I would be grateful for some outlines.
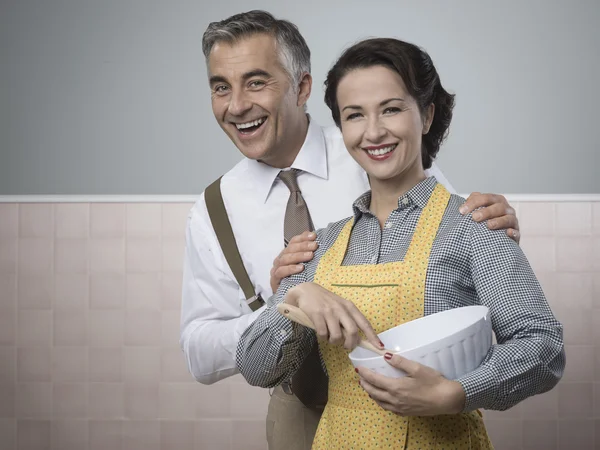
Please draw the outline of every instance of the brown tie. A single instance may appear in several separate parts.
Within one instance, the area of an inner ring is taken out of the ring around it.
[[[328,380],[322,366],[318,346],[316,342],[309,354],[292,378],[292,388],[294,393],[303,404],[310,408],[323,409],[327,401]],[[297,183],[297,168],[287,171],[281,171],[278,176],[290,190],[290,195],[288,200],[284,222],[284,241],[287,246],[291,238],[306,231],[315,230],[306,204]]]

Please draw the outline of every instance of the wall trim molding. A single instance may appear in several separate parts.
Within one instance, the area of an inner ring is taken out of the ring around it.
[[[0,203],[193,203],[200,198],[200,194],[196,195],[0,195]],[[504,194],[509,202],[549,202],[553,203],[572,202],[600,202],[600,194]],[[459,194],[466,198],[470,194]]]

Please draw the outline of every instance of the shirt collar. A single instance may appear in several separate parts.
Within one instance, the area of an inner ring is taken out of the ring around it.
[[[328,178],[327,156],[325,139],[321,127],[317,124],[308,115],[309,123],[307,134],[303,144],[291,167],[311,174],[324,179]],[[266,202],[274,182],[281,169],[273,167],[255,160],[248,160],[248,170],[253,183],[257,190],[262,200]]]
[[[435,177],[431,176],[420,182],[404,194],[398,198],[398,209],[404,209],[414,204],[415,205],[422,209],[425,207],[437,184],[437,181]],[[371,198],[371,191],[368,191],[360,196],[353,204],[355,222],[363,214],[367,213],[372,214],[369,209]]]

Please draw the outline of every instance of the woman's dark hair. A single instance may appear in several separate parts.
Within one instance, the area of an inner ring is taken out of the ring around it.
[[[384,66],[400,75],[409,93],[416,101],[422,115],[432,102],[435,106],[434,117],[428,133],[423,136],[422,160],[424,169],[429,169],[439,150],[440,145],[447,136],[454,105],[454,94],[450,94],[442,87],[438,74],[430,57],[425,51],[414,45],[400,40],[389,38],[375,38],[362,41],[346,49],[328,73],[325,83],[325,102],[330,109],[336,125],[341,129],[340,113],[337,98],[337,89],[342,78],[352,70],[366,68],[374,66]]]

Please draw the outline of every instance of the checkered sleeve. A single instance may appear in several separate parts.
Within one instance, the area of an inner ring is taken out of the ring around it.
[[[236,352],[236,366],[250,385],[263,387],[274,387],[289,379],[298,369],[311,350],[313,345],[317,345],[316,332],[308,328],[290,321],[279,313],[275,306],[284,301],[286,293],[293,287],[313,280],[321,257],[332,246],[344,222],[339,222],[317,232],[317,239],[318,247],[312,260],[304,264],[305,268],[302,272],[283,279],[276,293],[267,300],[267,306],[259,316],[243,333],[238,344]]]
[[[556,385],[562,376],[565,365],[565,358],[562,326],[553,316],[540,285],[520,247],[502,231],[490,231],[485,224],[472,222],[469,240],[463,244],[470,248],[470,261],[473,286],[481,303],[489,307],[492,324],[497,340],[478,369],[458,379],[466,393],[465,411],[481,408],[495,410],[506,410],[528,397],[548,391]]]

